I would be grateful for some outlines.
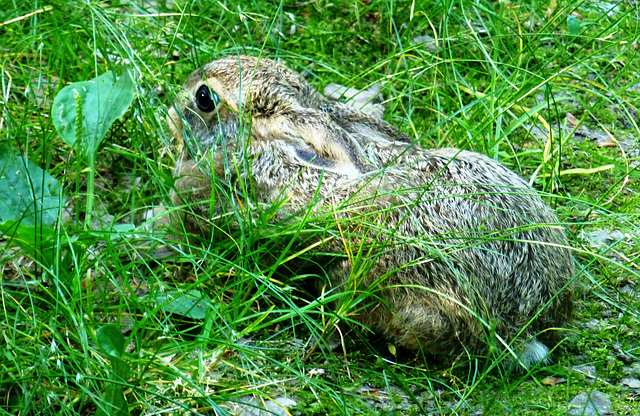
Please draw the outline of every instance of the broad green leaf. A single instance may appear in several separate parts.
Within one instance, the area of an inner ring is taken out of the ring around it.
[[[180,294],[173,301],[169,294],[165,297],[159,297],[158,302],[169,301],[161,307],[166,314],[175,314],[180,315],[194,319],[204,319],[211,305],[210,300],[200,292],[196,290],[184,294]]]
[[[122,358],[124,353],[126,340],[119,329],[113,325],[106,325],[99,328],[96,332],[98,343],[100,347],[105,353],[111,357]]]
[[[85,156],[92,157],[114,121],[123,116],[132,103],[134,96],[133,81],[126,70],[117,80],[113,72],[108,72],[89,81],[74,83],[62,89],[55,98],[52,109],[53,122],[59,134],[67,144],[73,147],[78,146],[77,138],[81,138],[80,149]],[[81,110],[81,121],[77,120],[79,106]],[[76,131],[81,125],[81,132]]]
[[[0,235],[4,236],[7,240],[7,247],[18,246],[30,257],[38,260],[44,264],[48,265],[52,264],[55,250],[57,243],[55,229],[44,226],[27,226],[13,220],[8,220],[0,224]]]
[[[395,357],[397,352],[396,346],[394,344],[390,343],[388,343],[387,346],[390,353]]]
[[[18,222],[25,226],[50,226],[58,217],[60,208],[64,203],[61,186],[51,175],[25,158],[15,156],[5,148],[0,148],[0,223],[10,220]]]
[[[109,357],[111,364],[111,370],[109,376],[109,381],[105,385],[104,401],[96,413],[99,416],[124,416],[129,415],[128,404],[124,395],[124,390],[129,371],[129,363],[122,359],[124,353],[126,340],[118,328],[113,325],[106,325],[99,328],[96,332],[97,339],[100,347]]]
[[[575,36],[579,34],[580,32],[581,24],[578,18],[574,15],[569,15],[567,18],[567,25],[570,33]]]
[[[115,372],[115,367],[111,372],[109,382],[105,383],[104,401],[100,405],[104,407],[98,409],[95,414],[97,416],[126,416],[130,415],[127,402],[124,393],[124,389],[126,386],[122,384],[126,379],[119,377]],[[116,366],[113,361],[117,360],[128,369],[128,365],[122,360],[116,358],[112,358],[112,367]]]

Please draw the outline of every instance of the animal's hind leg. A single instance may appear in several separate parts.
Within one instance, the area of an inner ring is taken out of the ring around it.
[[[427,352],[438,354],[446,354],[458,349],[460,342],[453,326],[447,317],[439,311],[424,304],[413,304],[409,303],[402,307],[398,307],[395,311],[389,311],[390,318],[387,324],[380,330],[393,342],[400,346],[413,350],[422,349]]]
[[[383,281],[373,287],[370,278],[359,279],[351,275],[351,266],[348,260],[337,262],[327,273],[333,287],[339,287],[344,292],[353,292],[353,296],[345,293],[347,299],[361,295],[363,290],[371,292],[371,296],[359,302],[359,306],[370,304],[349,317],[374,331],[376,334],[386,336],[390,342],[405,348],[416,350],[421,348],[428,352],[435,353],[448,353],[455,349],[459,349],[460,339],[455,328],[455,324],[439,309],[429,304],[442,304],[441,298],[432,299],[428,296],[417,294],[411,289],[397,286],[384,288],[391,283]],[[366,275],[375,276],[381,271],[372,269]],[[338,308],[334,303],[333,308]]]

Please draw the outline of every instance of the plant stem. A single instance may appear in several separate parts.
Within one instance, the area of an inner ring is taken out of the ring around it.
[[[95,152],[92,151],[87,155],[88,159],[87,186],[84,229],[89,230],[91,225],[93,205],[94,193],[95,166]]]

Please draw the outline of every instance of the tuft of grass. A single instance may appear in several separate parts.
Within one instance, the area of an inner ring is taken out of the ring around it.
[[[224,414],[235,403],[290,397],[297,401],[296,411],[303,415],[395,414],[566,414],[568,401],[582,391],[600,390],[609,395],[615,412],[637,414],[636,391],[621,388],[626,366],[638,364],[640,200],[637,39],[639,34],[637,9],[626,3],[516,2],[395,2],[388,0],[316,2],[278,2],[114,1],[109,3],[25,0],[0,2],[0,145],[30,160],[64,184],[67,202],[50,234],[32,236],[50,243],[46,257],[0,240],[1,294],[0,412],[4,414],[93,414],[114,404],[114,388],[120,389],[128,404],[122,413]],[[192,70],[217,57],[236,53],[259,54],[283,61],[320,89],[332,82],[362,89],[380,81],[386,101],[386,119],[427,147],[455,146],[486,153],[522,175],[545,194],[567,228],[576,257],[578,289],[576,323],[553,353],[554,364],[524,373],[508,372],[501,352],[489,357],[453,357],[445,363],[428,356],[396,350],[391,340],[381,340],[349,321],[350,314],[371,298],[343,299],[332,291],[315,298],[313,286],[324,277],[299,265],[322,260],[297,238],[317,226],[318,217],[274,225],[268,209],[254,222],[230,215],[220,221],[211,241],[182,236],[182,242],[154,230],[148,211],[168,200],[177,152],[164,118],[179,85]],[[52,118],[53,99],[64,86],[126,69],[131,73],[137,91],[131,109],[109,129],[91,167],[57,135]],[[98,332],[113,325],[123,333],[126,347],[120,357],[130,371],[122,380]],[[577,364],[596,368],[596,381],[572,369]],[[167,245],[177,251],[169,258],[157,255]],[[345,307],[333,312],[328,303],[340,299]],[[554,386],[551,377],[567,380]]]

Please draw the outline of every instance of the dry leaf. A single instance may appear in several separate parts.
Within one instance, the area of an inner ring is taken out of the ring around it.
[[[544,385],[557,385],[562,384],[566,382],[566,379],[561,378],[557,377],[547,377],[540,381]]]
[[[566,114],[567,122],[572,126],[576,126],[579,122],[579,120],[572,114],[568,112]]]
[[[601,141],[603,142],[598,142],[596,143],[596,147],[600,148],[603,147],[615,147],[617,146],[616,142],[612,141]]]

